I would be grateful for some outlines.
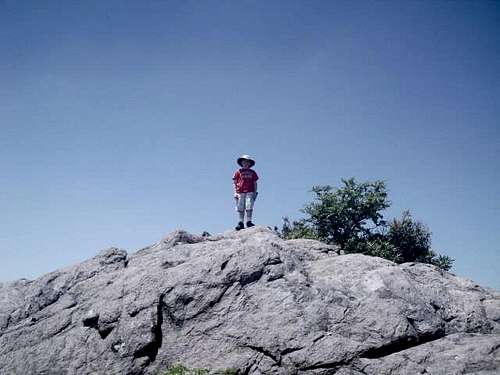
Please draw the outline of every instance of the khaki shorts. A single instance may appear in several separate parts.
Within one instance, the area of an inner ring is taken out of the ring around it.
[[[239,211],[252,210],[253,208],[256,197],[256,194],[253,192],[249,192],[247,193],[238,193],[238,198],[236,202],[236,211]]]

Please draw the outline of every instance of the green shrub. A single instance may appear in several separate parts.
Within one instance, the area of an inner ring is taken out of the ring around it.
[[[204,375],[209,373],[210,372],[206,369],[197,368],[193,369],[190,369],[181,364],[176,364],[168,369],[166,373],[162,374],[165,375]]]
[[[362,253],[368,255],[382,257],[398,263],[409,262],[421,262],[435,265],[445,270],[450,270],[453,261],[450,257],[436,254],[431,248],[431,232],[424,224],[413,219],[409,211],[404,211],[401,219],[394,219],[389,222],[383,219],[382,211],[390,206],[385,183],[380,181],[358,183],[355,179],[342,179],[343,187],[334,189],[330,186],[316,186],[311,190],[315,195],[313,202],[306,204],[302,210],[307,216],[301,220],[291,221],[287,218],[283,218],[282,230],[277,232],[285,239],[304,238],[316,239],[328,243],[336,244],[347,253]]]
[[[225,375],[236,375],[238,370],[232,369],[224,369],[212,370],[201,368],[188,368],[181,364],[176,364],[168,369],[165,373],[161,373],[161,375],[206,375],[210,374]]]

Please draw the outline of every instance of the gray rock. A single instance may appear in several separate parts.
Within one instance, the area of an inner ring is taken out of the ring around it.
[[[123,250],[112,248],[83,263],[50,273],[34,281],[22,280],[0,284],[0,374],[153,374],[179,362],[189,367],[218,369],[233,368],[244,374],[336,374],[349,375],[372,374],[500,374],[500,293],[429,265],[409,263],[398,265],[384,259],[358,255],[342,255],[338,248],[310,240],[281,240],[273,231],[263,227],[255,227],[239,232],[230,231],[216,236],[196,236],[183,231],[175,231],[157,243],[130,255]]]

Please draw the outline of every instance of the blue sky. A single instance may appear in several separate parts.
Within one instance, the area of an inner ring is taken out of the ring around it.
[[[280,225],[283,215],[298,219],[302,206],[313,198],[309,188],[322,183],[340,187],[342,178],[354,177],[361,181],[384,179],[388,184],[392,206],[385,213],[388,218],[399,217],[404,209],[410,209],[414,217],[431,228],[435,250],[456,259],[453,272],[500,290],[500,202],[499,198],[500,170],[500,2],[383,1],[28,1],[0,0],[0,252],[0,281],[29,278],[87,259],[106,247],[115,246],[134,251],[156,241],[177,227],[196,233],[219,233],[234,227],[237,220],[233,207],[231,179],[239,155],[246,152],[256,157],[260,192],[254,215],[256,224]]]

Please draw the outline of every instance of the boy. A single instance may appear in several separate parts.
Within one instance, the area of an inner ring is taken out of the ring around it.
[[[236,209],[239,214],[239,222],[235,229],[240,230],[244,228],[244,224],[245,210],[247,219],[246,226],[248,228],[254,226],[252,222],[253,205],[258,193],[257,192],[257,181],[259,177],[255,171],[250,168],[256,163],[249,155],[243,155],[237,159],[237,163],[242,167],[236,171],[233,176],[234,190],[235,188],[234,196],[236,203]]]

